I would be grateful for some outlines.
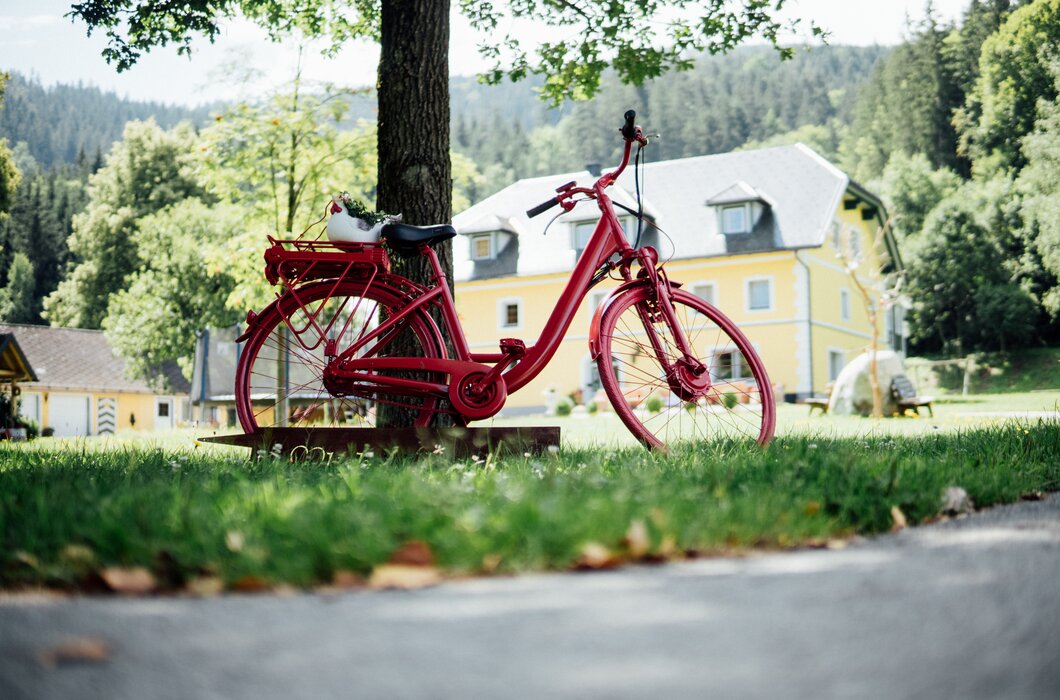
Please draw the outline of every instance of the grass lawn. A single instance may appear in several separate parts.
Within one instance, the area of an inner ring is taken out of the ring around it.
[[[174,449],[174,444],[191,442],[187,432],[170,435],[171,445],[95,440],[0,445],[0,586],[91,587],[106,570],[146,567],[162,588],[178,589],[203,578],[238,588],[249,582],[310,586],[381,571],[396,552],[422,549],[449,575],[551,570],[619,561],[668,559],[753,548],[786,548],[888,530],[902,514],[911,523],[938,516],[943,489],[962,486],[980,507],[1014,500],[1026,493],[1060,488],[1060,423],[1053,421],[990,423],[998,419],[966,419],[963,404],[939,406],[939,419],[892,419],[879,424],[861,419],[805,418],[805,407],[784,407],[778,439],[767,449],[720,443],[663,457],[636,447],[583,447],[573,438],[559,454],[508,457],[480,463],[431,454],[415,460],[365,454],[327,463],[245,459],[244,453],[209,447]],[[574,420],[593,428],[569,433],[602,434],[614,417],[599,416]]]
[[[940,398],[935,402],[933,419],[924,408],[920,417],[887,418],[879,421],[870,418],[823,415],[816,411],[811,417],[805,405],[778,404],[776,436],[832,437],[913,436],[999,426],[1015,417],[1037,418],[1041,413],[1060,413],[1060,390],[1010,394],[974,395],[963,399],[959,395]],[[555,417],[529,416],[510,418],[502,417],[474,424],[481,426],[560,425],[564,444],[575,447],[631,447],[637,444],[620,420],[610,411],[593,415]]]

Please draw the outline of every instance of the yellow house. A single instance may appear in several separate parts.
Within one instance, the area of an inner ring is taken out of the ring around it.
[[[643,167],[644,212],[659,228],[645,227],[640,243],[658,248],[671,279],[715,305],[733,319],[748,336],[765,363],[779,399],[792,400],[823,391],[847,362],[867,347],[871,337],[867,311],[850,274],[878,295],[876,270],[894,271],[902,265],[891,233],[877,237],[885,219],[882,202],[808,147],[798,145],[650,163]],[[571,179],[585,186],[596,178],[585,171],[519,181],[455,216],[454,224],[460,234],[453,243],[457,307],[473,352],[496,351],[499,337],[517,337],[533,345],[600,215],[594,202],[583,203],[567,214],[529,219],[524,212]],[[591,314],[614,285],[606,281],[590,291],[554,359],[538,378],[508,399],[504,412],[509,415],[541,409],[548,391],[589,396],[599,388],[599,379],[587,345]],[[904,351],[902,309],[895,305],[886,312],[879,332],[880,346]],[[629,168],[612,190],[614,200],[635,210],[633,168]],[[619,210],[630,241],[636,236],[636,219]],[[852,273],[845,262],[855,262]]]
[[[0,335],[9,334],[14,337],[36,376],[36,381],[20,382],[20,415],[37,421],[42,428],[53,428],[55,436],[72,436],[110,434],[122,429],[159,430],[173,428],[188,412],[187,382],[176,372],[168,376],[172,389],[160,393],[139,380],[131,380],[125,375],[125,363],[115,354],[101,331],[0,323]]]

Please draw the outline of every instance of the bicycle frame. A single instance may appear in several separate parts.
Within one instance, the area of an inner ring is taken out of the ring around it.
[[[617,169],[600,177],[591,188],[564,186],[554,201],[568,211],[576,205],[572,198],[579,195],[596,200],[602,216],[534,345],[525,348],[520,341],[509,344],[506,352],[472,353],[455,308],[454,299],[435,251],[425,244],[419,250],[430,262],[435,283],[337,355],[333,346],[325,353],[330,358],[326,375],[335,386],[363,389],[370,386],[398,394],[417,396],[449,396],[458,412],[471,419],[488,417],[501,408],[508,393],[519,390],[540,373],[556,353],[597,272],[617,269],[627,284],[642,280],[656,289],[656,299],[669,299],[669,283],[657,268],[657,254],[650,246],[635,251],[626,239],[610,198],[605,193],[628,165],[633,141],[645,143],[638,129],[635,139],[627,139],[622,162]],[[375,351],[401,330],[403,321],[416,312],[439,311],[455,352],[455,358],[375,357]],[[655,313],[661,311],[677,331],[684,356],[666,370],[672,384],[681,383],[675,368],[685,360],[692,377],[710,376],[693,356],[685,351],[687,346],[670,304],[658,304]],[[450,375],[449,384],[377,374],[381,371],[415,370]],[[478,408],[469,409],[453,394],[456,386],[476,396],[493,387],[492,399]],[[649,340],[661,358],[665,356],[659,340],[649,330]],[[636,262],[640,268],[636,281],[630,267]],[[618,262],[611,260],[617,253]]]

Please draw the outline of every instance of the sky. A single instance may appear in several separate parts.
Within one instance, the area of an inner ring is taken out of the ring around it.
[[[192,59],[177,56],[173,47],[157,48],[130,70],[119,75],[100,55],[106,39],[99,33],[87,38],[85,27],[63,17],[71,5],[70,0],[0,0],[0,70],[13,70],[36,77],[46,86],[59,83],[95,85],[128,98],[189,105],[236,98],[258,93],[290,79],[297,62],[297,48],[289,44],[272,44],[261,30],[242,20],[227,24],[215,44],[197,41]],[[815,22],[831,33],[829,43],[836,45],[895,45],[902,40],[907,17],[922,18],[926,0],[788,0],[790,15]],[[312,48],[305,53],[303,75],[312,80],[324,80],[355,88],[374,84],[379,47],[369,42],[355,42],[335,57],[327,60]],[[450,66],[453,75],[472,75],[485,67],[476,49],[481,39],[455,11],[451,27]],[[970,0],[933,0],[937,16],[945,23],[957,19]],[[530,25],[519,25],[519,36],[530,42],[546,36],[540,28]],[[249,77],[248,68],[259,73],[257,78]],[[243,80],[234,83],[232,76],[240,76]]]

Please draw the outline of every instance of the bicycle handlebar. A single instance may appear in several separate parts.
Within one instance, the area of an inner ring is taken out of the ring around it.
[[[526,211],[528,218],[533,218],[541,214],[555,206],[561,203],[558,197],[554,197]]]
[[[629,110],[624,114],[625,123],[620,129],[622,136],[627,140],[632,140],[636,138],[636,128],[635,124],[636,114],[635,110]]]
[[[632,108],[624,114],[624,124],[619,130],[625,141],[625,145],[622,162],[615,171],[603,175],[591,189],[576,187],[574,181],[559,188],[560,195],[552,198],[526,211],[528,218],[533,218],[558,205],[563,205],[568,212],[573,205],[568,201],[571,196],[578,194],[586,194],[594,197],[593,192],[598,192],[612,184],[625,169],[629,161],[632,146],[634,141],[643,146],[647,144],[647,140],[643,135],[640,128],[635,125],[636,113]]]

